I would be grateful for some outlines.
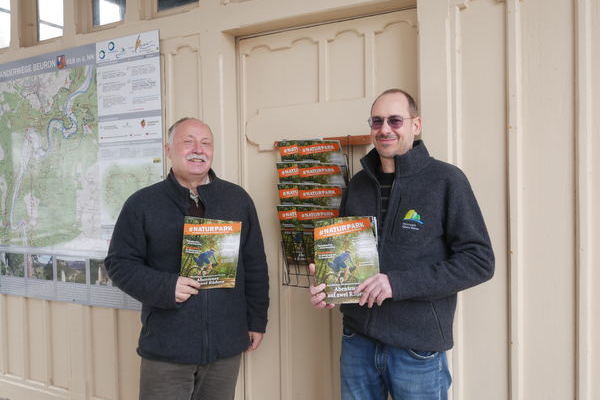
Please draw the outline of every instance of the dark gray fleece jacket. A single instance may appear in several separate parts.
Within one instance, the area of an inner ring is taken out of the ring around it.
[[[392,288],[392,299],[385,300],[381,306],[341,305],[345,327],[389,345],[422,351],[444,351],[453,347],[452,327],[458,292],[488,280],[494,275],[494,257],[486,227],[476,200],[467,179],[459,168],[431,158],[422,141],[416,141],[412,150],[401,156],[395,156],[395,176],[381,236],[378,243],[381,272],[388,275]],[[342,203],[341,214],[347,216],[371,215],[380,218],[380,192],[375,173],[380,164],[378,152],[374,149],[361,160],[363,169],[352,178]]]
[[[110,277],[116,286],[142,303],[142,328],[139,340],[138,352],[143,358],[187,364],[204,364],[244,352],[249,344],[248,331],[264,332],[267,324],[268,294],[268,275],[261,231],[253,201],[241,187],[217,178],[211,170],[211,183],[197,187],[204,209],[204,218],[241,221],[242,228],[235,289],[203,289],[183,303],[175,303],[175,288],[180,266],[184,218],[189,199],[189,190],[179,185],[172,173],[163,181],[138,191],[126,201],[116,224],[105,262]]]

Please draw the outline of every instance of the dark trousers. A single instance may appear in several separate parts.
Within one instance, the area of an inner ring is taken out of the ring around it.
[[[221,359],[207,365],[181,364],[150,360],[142,358],[140,380],[140,400],[233,400],[235,395],[235,388],[242,354],[225,359]]]

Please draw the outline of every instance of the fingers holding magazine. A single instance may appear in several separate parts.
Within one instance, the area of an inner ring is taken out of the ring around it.
[[[177,280],[175,294],[175,298],[177,303],[181,303],[186,301],[193,295],[198,294],[198,289],[200,289],[201,284],[195,280],[187,277],[183,277],[179,276]]]
[[[331,309],[335,307],[335,304],[329,304],[325,302],[326,294],[325,292],[326,284],[323,283],[316,286],[310,286],[309,289],[311,296],[310,300],[314,308],[321,309]],[[309,266],[309,271],[310,275],[314,276],[315,272],[315,264],[311,263]]]
[[[355,291],[356,294],[361,294],[361,297],[359,301],[360,306],[367,304],[370,309],[376,302],[380,307],[385,299],[392,297],[392,289],[387,274],[379,273],[367,279],[358,286]]]

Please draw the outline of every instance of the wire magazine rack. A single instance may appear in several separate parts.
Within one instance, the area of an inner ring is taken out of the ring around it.
[[[291,255],[286,253],[284,241],[281,241],[281,245],[283,257],[283,267],[282,284],[285,286],[308,288],[314,281],[309,273],[308,265],[309,263],[305,255],[305,246],[303,242],[301,245],[302,249],[298,251],[294,251]]]

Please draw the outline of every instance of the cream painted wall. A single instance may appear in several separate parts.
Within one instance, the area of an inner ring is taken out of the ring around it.
[[[465,170],[480,202],[496,252],[497,264],[495,279],[462,294],[456,318],[456,345],[451,355],[454,378],[452,399],[594,399],[600,398],[600,331],[599,251],[593,247],[600,240],[600,112],[600,3],[595,0],[417,0],[418,33],[418,89],[427,144],[434,156],[455,163]],[[12,48],[0,51],[0,63],[142,31],[160,29],[164,83],[165,126],[185,114],[204,118],[217,134],[215,168],[222,177],[244,185],[253,193],[271,190],[271,178],[253,173],[244,161],[246,141],[241,104],[243,93],[238,62],[239,37],[394,10],[416,4],[410,1],[350,0],[202,0],[198,7],[183,13],[143,20],[138,10],[146,8],[145,0],[128,0],[126,22],[107,30],[83,34],[77,33],[84,24],[77,17],[77,0],[65,0],[65,37],[22,49],[14,27]],[[138,313],[2,295],[0,299],[0,397],[15,399],[137,399],[138,364],[135,348],[140,325]],[[272,285],[269,329],[261,350],[246,357],[238,386],[238,399],[279,399],[336,398],[335,348],[340,316],[303,310],[308,326],[301,327],[309,334],[297,337],[280,316],[283,309],[303,300],[299,290],[279,286],[279,255],[269,254]],[[279,241],[268,211],[262,210],[266,242]],[[329,343],[316,345],[319,338],[309,335],[324,320],[330,333]],[[355,86],[344,88],[344,82],[334,77],[332,85],[342,97],[354,95]],[[322,346],[325,354],[307,352],[304,357],[292,357],[299,349]],[[297,370],[320,359],[317,368],[290,374],[290,359]],[[249,139],[262,144],[271,141],[257,133]],[[380,88],[365,94],[364,106]],[[11,0],[12,8],[18,18],[18,0]],[[378,57],[374,65],[385,65],[386,57]],[[294,290],[292,303],[284,292]],[[387,77],[394,69],[379,72]]]

